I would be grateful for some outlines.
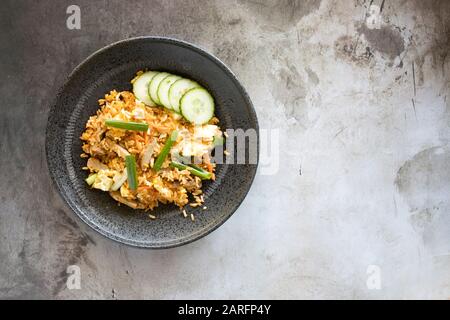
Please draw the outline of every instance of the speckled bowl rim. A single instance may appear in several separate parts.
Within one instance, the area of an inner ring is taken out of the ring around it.
[[[225,223],[234,213],[245,199],[254,181],[259,163],[259,126],[257,116],[252,102],[247,92],[235,75],[220,59],[200,47],[185,41],[169,37],[157,36],[139,36],[125,39],[112,43],[95,51],[91,54],[75,67],[71,73],[65,78],[64,83],[60,88],[57,93],[49,111],[47,120],[45,146],[45,150],[48,169],[52,182],[65,203],[70,207],[83,222],[103,236],[107,238],[126,245],[137,248],[150,249],[167,249],[182,246],[203,238]],[[71,198],[64,192],[59,180],[53,173],[55,169],[52,163],[52,159],[49,154],[49,138],[50,117],[56,111],[57,103],[67,87],[69,81],[82,67],[86,63],[97,55],[115,46],[128,42],[138,41],[141,40],[146,40],[158,42],[165,42],[171,44],[175,44],[179,46],[183,46],[196,52],[202,56],[210,60],[218,66],[227,74],[240,91],[247,103],[250,119],[254,124],[257,135],[257,163],[251,167],[251,180],[245,193],[240,194],[239,199],[229,213],[214,225],[205,227],[199,231],[168,244],[160,244],[152,246],[146,243],[120,237],[94,223],[73,203]]]

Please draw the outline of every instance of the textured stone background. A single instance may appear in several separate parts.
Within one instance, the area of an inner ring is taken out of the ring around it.
[[[448,97],[450,90],[450,1],[372,1],[382,6],[383,28],[370,31],[364,23],[370,1],[261,1],[11,1],[2,1],[0,12],[0,106],[2,115],[0,119],[0,298],[381,298],[450,298],[450,103]],[[97,235],[78,220],[51,186],[44,157],[44,134],[48,110],[56,91],[73,68],[92,52],[114,41],[138,35],[166,35],[193,42],[216,55],[229,65],[248,90],[256,108],[261,128],[280,128],[280,169],[275,175],[258,175],[248,196],[236,214],[224,225],[206,238],[184,247],[162,251],[145,251],[122,246]],[[82,290],[68,290],[65,285],[67,267],[70,263],[80,265],[82,274]],[[81,30],[67,30],[66,9],[72,3],[81,7]],[[382,290],[369,290],[366,285],[368,265],[381,267]]]

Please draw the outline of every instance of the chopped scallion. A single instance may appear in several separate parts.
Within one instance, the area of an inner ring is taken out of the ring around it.
[[[154,171],[159,171],[170,150],[172,146],[175,142],[177,138],[178,134],[178,130],[174,130],[169,137],[166,142],[156,160],[153,166]]]
[[[137,174],[135,157],[132,155],[127,155],[125,159],[127,172],[127,177],[129,188],[132,190],[136,190],[138,185],[138,181]]]
[[[108,126],[121,129],[137,131],[147,131],[148,129],[148,124],[144,123],[132,122],[125,121],[113,119],[108,119],[110,120],[105,120],[105,124]]]
[[[173,167],[177,168],[180,170],[189,170],[192,174],[197,176],[204,180],[208,180],[211,179],[212,175],[211,173],[199,167],[195,166],[191,166],[187,165],[177,162],[172,161],[170,165]]]

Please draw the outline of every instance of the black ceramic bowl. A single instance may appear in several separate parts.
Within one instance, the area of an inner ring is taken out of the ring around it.
[[[166,248],[182,245],[203,237],[218,227],[230,217],[244,199],[251,185],[256,172],[257,164],[228,164],[218,165],[216,171],[216,180],[204,184],[205,204],[207,210],[188,207],[188,211],[195,214],[195,222],[182,217],[178,208],[173,205],[161,205],[152,212],[159,218],[153,221],[143,212],[119,205],[105,192],[88,188],[84,180],[88,174],[81,168],[86,165],[86,159],[80,158],[82,144],[79,138],[89,117],[94,114],[98,108],[98,99],[111,90],[131,90],[130,81],[138,70],[147,69],[171,72],[195,80],[209,90],[216,102],[216,115],[220,120],[221,129],[255,129],[258,133],[258,125],[255,112],[247,93],[233,74],[221,61],[196,46],[179,40],[157,37],[140,37],[120,41],[97,51],[80,64],[72,73],[59,92],[49,115],[46,134],[46,146],[47,160],[50,174],[64,200],[82,220],[98,232],[111,239],[133,246],[151,248]]]

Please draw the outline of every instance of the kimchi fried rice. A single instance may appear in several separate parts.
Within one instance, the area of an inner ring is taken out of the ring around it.
[[[173,203],[182,209],[188,204],[193,207],[203,207],[202,176],[214,180],[215,163],[211,163],[210,153],[214,146],[214,140],[218,137],[222,138],[222,133],[217,125],[219,120],[213,116],[206,124],[198,125],[189,122],[176,112],[157,106],[150,107],[137,99],[133,92],[113,90],[98,101],[100,107],[96,114],[90,117],[81,136],[83,142],[81,158],[87,158],[87,165],[83,169],[90,172],[86,182],[93,188],[108,192],[113,199],[134,209],[152,210],[160,203]],[[130,130],[108,125],[110,120],[128,123],[147,124],[146,130]],[[195,171],[191,167],[173,164],[180,157],[200,159],[196,162]],[[162,155],[171,135],[175,138],[167,156]],[[132,167],[132,161],[127,169],[130,157],[134,162],[136,179],[134,183],[129,171]],[[163,159],[159,169],[155,164],[158,158]],[[196,170],[206,174],[195,175]],[[173,136],[173,131],[178,134]]]

